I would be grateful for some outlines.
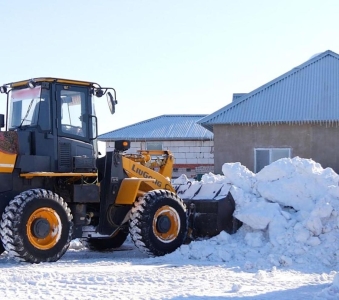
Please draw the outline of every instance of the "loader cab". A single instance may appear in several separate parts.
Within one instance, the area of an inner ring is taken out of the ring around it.
[[[17,131],[20,139],[20,154],[26,155],[32,155],[43,162],[39,170],[58,172],[92,171],[96,168],[95,161],[98,156],[97,138],[98,134],[97,123],[94,106],[94,98],[103,96],[110,89],[114,90],[114,97],[109,93],[112,98],[108,107],[115,106],[115,90],[111,88],[101,88],[99,84],[73,80],[50,78],[38,78],[9,84],[1,87],[7,95],[7,106],[6,129],[10,131]],[[75,167],[74,160],[80,157],[85,162]]]
[[[63,136],[88,142],[96,138],[96,126],[89,128],[90,118],[87,117],[94,114],[91,105],[91,99],[88,88],[76,86],[56,84],[51,86],[47,82],[31,88],[13,89],[10,94],[9,104],[10,108],[9,121],[9,130],[21,131],[28,130],[36,130],[40,132],[50,133],[59,136]]]

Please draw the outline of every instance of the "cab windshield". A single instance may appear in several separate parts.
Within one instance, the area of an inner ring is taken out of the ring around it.
[[[45,89],[41,88],[41,86],[37,86],[33,88],[15,89],[11,91],[11,94],[9,99],[10,103],[9,129],[19,129],[23,127],[39,126],[43,130],[49,130],[51,126],[50,121],[50,102],[49,91]]]

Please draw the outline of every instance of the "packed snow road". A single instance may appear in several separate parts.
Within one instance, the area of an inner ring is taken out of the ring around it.
[[[250,270],[232,263],[217,263],[213,261],[180,258],[175,255],[154,258],[150,258],[136,249],[128,240],[120,251],[100,253],[91,252],[74,242],[63,258],[57,262],[53,263],[32,264],[15,262],[4,253],[0,258],[0,291],[2,299],[199,299],[223,299],[227,298],[258,299],[339,299],[331,292],[336,290],[332,282],[336,272],[322,270],[318,272],[274,267],[270,270]]]

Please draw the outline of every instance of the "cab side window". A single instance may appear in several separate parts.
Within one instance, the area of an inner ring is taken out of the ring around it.
[[[76,91],[62,90],[60,94],[61,98],[61,131],[67,134],[76,135],[82,137],[87,137],[87,123],[85,118],[86,112],[85,93]]]

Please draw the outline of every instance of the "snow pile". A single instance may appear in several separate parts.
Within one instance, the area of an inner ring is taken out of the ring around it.
[[[190,183],[184,175],[177,179],[174,184],[189,184],[189,188],[180,196],[185,199],[190,198],[202,185],[206,196],[210,187],[210,195],[214,195],[217,184],[224,184],[232,194],[236,203],[235,217],[244,223],[236,234],[230,235],[224,232],[209,240],[197,241],[182,246],[175,252],[167,256],[171,259],[185,258],[229,263],[242,266],[246,269],[257,269],[297,265],[307,265],[333,267],[339,265],[339,175],[329,168],[324,169],[317,163],[312,160],[296,157],[292,159],[285,158],[278,160],[255,174],[239,163],[225,163],[222,169],[224,176],[216,175],[211,173],[203,175],[201,182],[194,181]],[[338,275],[331,290],[338,290]]]
[[[334,300],[338,300],[339,298],[339,273],[336,273],[334,277],[333,282],[329,287],[324,289],[319,293],[317,294],[317,298],[319,299]]]

